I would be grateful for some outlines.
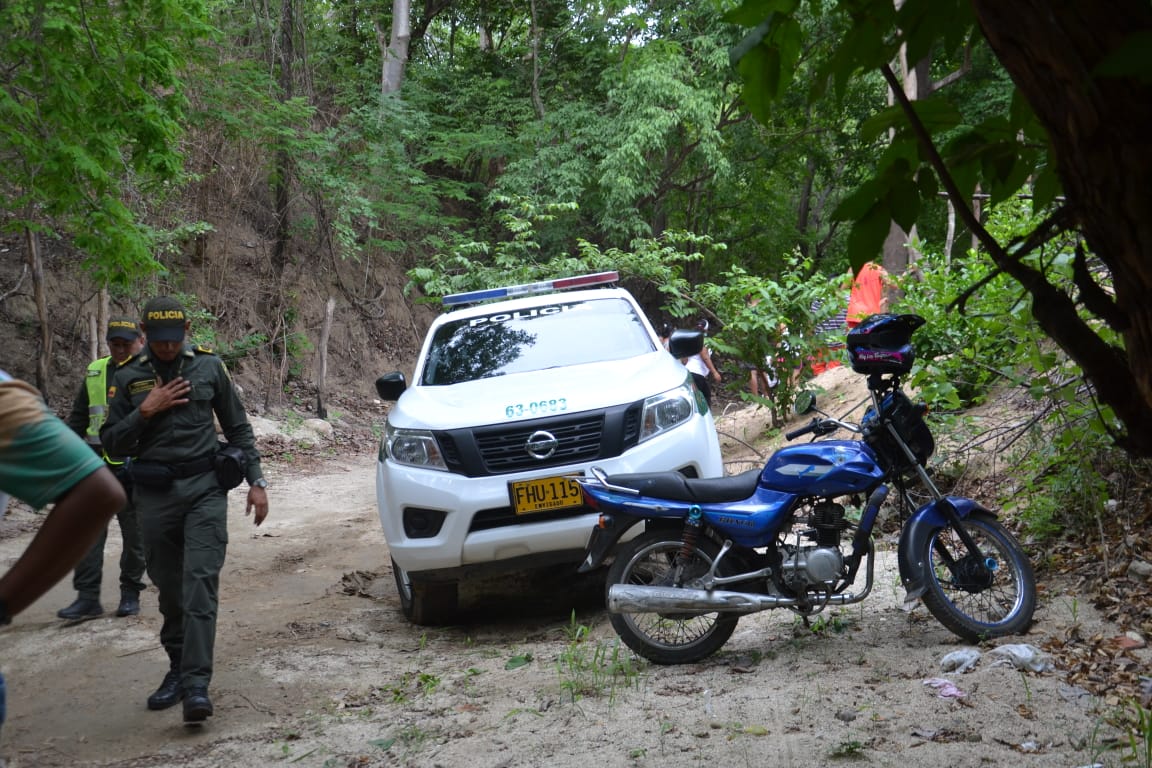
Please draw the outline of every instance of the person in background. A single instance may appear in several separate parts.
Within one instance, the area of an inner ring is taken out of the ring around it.
[[[843,298],[836,300],[839,307],[836,313],[817,323],[813,331],[816,345],[816,349],[810,359],[810,367],[814,376],[841,366],[840,357],[845,346],[846,321],[848,308]],[[842,297],[848,297],[851,286],[851,276],[846,274],[841,285]],[[816,316],[824,306],[824,301],[816,300],[810,306],[810,312]]]
[[[681,359],[681,363],[686,367],[691,374],[698,388],[704,396],[706,402],[710,407],[712,392],[709,377],[720,383],[722,376],[713,363],[706,343],[699,353],[690,357]],[[701,318],[696,324],[696,329],[701,331],[706,335],[709,328],[708,319]]]
[[[754,367],[750,369],[750,390],[752,395],[759,397],[770,398],[778,382],[774,377],[770,380],[764,369]],[[765,358],[765,368],[771,371],[771,362],[770,358]]]
[[[850,290],[846,322],[850,331],[866,317],[875,314],[888,312],[887,289],[888,274],[883,267],[873,262],[866,262],[854,278]]]
[[[116,317],[109,321],[106,334],[110,355],[89,363],[86,376],[75,398],[66,424],[96,451],[122,483],[127,483],[125,459],[108,456],[103,450],[98,433],[106,418],[110,373],[142,349],[143,341],[136,321],[127,317]],[[145,570],[144,554],[135,508],[130,500],[117,514],[123,544],[120,560],[120,601],[115,613],[119,617],[137,615],[140,609],[139,597],[145,586],[142,580]],[[58,611],[58,617],[72,621],[91,619],[104,614],[100,599],[104,554],[107,532],[106,528],[75,569],[72,582],[78,596],[72,604]]]
[[[769,398],[777,383],[774,379],[770,384],[764,369],[751,365],[747,365],[749,372],[749,385],[750,391],[753,396]],[[755,307],[761,302],[761,296],[754,294],[747,294],[746,303],[750,309]],[[765,358],[765,365],[771,370],[772,363],[770,358]]]
[[[145,546],[148,575],[159,591],[159,607],[164,619],[159,638],[169,658],[169,668],[158,689],[146,699],[149,710],[163,710],[183,701],[183,721],[199,724],[215,712],[208,691],[213,672],[219,581],[227,546],[227,491],[216,471],[219,449],[214,416],[230,446],[240,449],[245,460],[236,470],[236,482],[247,479],[249,486],[246,509],[258,527],[268,515],[268,498],[253,433],[235,387],[223,362],[209,349],[184,342],[189,324],[183,305],[169,297],[158,297],[147,302],[140,322],[148,347],[114,372],[108,418],[101,431],[102,446],[112,455],[130,455],[133,490]]]
[[[9,494],[37,509],[54,502],[29,545],[0,580],[0,626],[4,626],[67,574],[80,560],[111,519],[126,503],[125,490],[100,458],[60,420],[51,413],[34,388],[0,371],[0,497],[0,517],[6,509]],[[6,717],[6,685],[0,673],[0,727]]]

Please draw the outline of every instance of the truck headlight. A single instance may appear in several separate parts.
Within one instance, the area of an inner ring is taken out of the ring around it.
[[[695,410],[695,397],[691,386],[687,384],[664,393],[647,398],[644,403],[641,421],[641,430],[638,441],[642,442],[690,420]]]
[[[397,463],[431,469],[448,470],[437,442],[431,431],[399,428],[387,423],[384,441],[388,456]]]

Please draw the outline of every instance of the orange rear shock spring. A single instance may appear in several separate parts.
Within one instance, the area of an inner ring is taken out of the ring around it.
[[[699,505],[692,505],[688,513],[682,533],[682,544],[679,554],[679,558],[682,563],[687,563],[693,556],[696,550],[696,546],[702,524],[702,511]]]

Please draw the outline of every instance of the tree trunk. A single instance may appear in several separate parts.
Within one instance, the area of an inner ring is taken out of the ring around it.
[[[106,282],[100,289],[99,294],[97,312],[96,318],[97,322],[97,333],[98,355],[92,359],[106,356],[110,354],[107,343],[106,333],[110,316],[110,298]]]
[[[327,414],[325,402],[326,396],[326,381],[328,346],[336,299],[330,296],[326,305],[325,316],[319,342],[319,368],[317,378],[317,414],[320,419],[327,419]]]
[[[981,194],[981,188],[978,183],[975,188],[971,203],[971,208],[974,218],[977,222],[981,222],[983,213],[982,199]],[[980,252],[980,243],[979,238],[976,232],[972,232],[971,237],[971,248],[974,253]]]
[[[946,200],[947,204],[947,223],[945,245],[944,250],[945,264],[951,266],[951,253],[954,243],[956,224],[956,217],[955,208],[950,198]]]
[[[88,316],[89,324],[89,360],[95,360],[101,358],[99,340],[100,336],[99,332],[100,324],[97,315],[91,314]]]
[[[540,73],[540,46],[541,30],[538,23],[536,0],[530,0],[530,21],[531,25],[530,38],[530,47],[532,62],[531,98],[537,117],[542,120],[545,115],[544,107],[539,87]]]
[[[1048,132],[1057,173],[1063,185],[1067,209],[1090,249],[1110,268],[1115,292],[1115,324],[1122,335],[1125,353],[1110,349],[1069,311],[1057,311],[1039,296],[1046,286],[1024,286],[1034,293],[1033,310],[1042,328],[1081,365],[1103,401],[1111,405],[1128,430],[1123,445],[1139,455],[1152,456],[1152,301],[1152,199],[1152,142],[1152,84],[1132,78],[1094,76],[1097,66],[1127,41],[1152,32],[1152,7],[1147,0],[1105,0],[1059,3],[1042,0],[972,0],[977,20],[988,42]]]
[[[390,41],[385,45],[382,29],[377,25],[377,38],[382,58],[382,94],[386,96],[399,91],[403,83],[404,73],[408,55],[411,36],[411,13],[410,0],[393,0],[392,13],[392,27]]]
[[[273,248],[272,259],[276,274],[283,277],[288,259],[288,243],[290,236],[290,183],[292,175],[291,158],[286,150],[282,149],[276,153],[276,171],[274,189],[276,212],[276,236]],[[282,0],[280,25],[279,64],[279,81],[282,103],[292,99],[294,94],[294,79],[293,75],[294,57],[293,37],[294,23],[293,0]]]
[[[806,174],[801,187],[799,198],[797,227],[799,238],[799,249],[802,256],[809,257],[811,252],[810,243],[811,234],[808,230],[810,226],[813,190],[817,168],[815,159],[810,153],[806,162]]]
[[[34,296],[41,333],[39,353],[36,362],[36,387],[48,398],[46,386],[48,381],[48,364],[51,358],[52,346],[52,332],[48,316],[42,260],[37,233],[28,227],[26,231],[28,264],[32,275]]]

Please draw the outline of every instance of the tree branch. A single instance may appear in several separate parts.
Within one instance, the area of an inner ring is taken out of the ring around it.
[[[986,249],[995,264],[1024,287],[1032,297],[1032,313],[1043,331],[1073,358],[1094,385],[1101,400],[1112,407],[1120,420],[1131,429],[1116,442],[1125,449],[1140,455],[1152,454],[1152,441],[1133,426],[1148,423],[1152,418],[1124,351],[1107,343],[1079,316],[1076,305],[1068,295],[1049,283],[1042,273],[1024,263],[1020,257],[1027,251],[1022,248],[1009,254],[980,223],[967,205],[955,181],[949,173],[926,128],[916,113],[890,66],[885,64],[880,68],[909,123],[913,133],[964,222]],[[1052,216],[1073,216],[1071,206],[1066,206]],[[1025,242],[1025,247],[1036,235],[1035,231]]]
[[[1074,281],[1080,292],[1080,299],[1088,310],[1104,320],[1114,330],[1121,333],[1131,329],[1131,321],[1127,314],[1120,310],[1113,298],[1094,281],[1088,268],[1086,255],[1082,242],[1076,244],[1073,272]]]

